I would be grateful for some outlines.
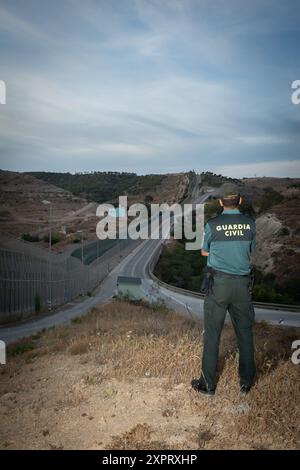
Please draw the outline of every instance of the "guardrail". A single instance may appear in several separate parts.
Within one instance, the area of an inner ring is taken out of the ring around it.
[[[197,298],[204,299],[204,294],[197,292],[174,286],[165,282],[160,280],[153,272],[154,268],[157,263],[161,253],[163,244],[160,244],[154,254],[152,259],[148,267],[148,273],[152,280],[162,287],[172,291],[183,295],[195,297]],[[284,304],[269,303],[259,302],[254,301],[253,303],[254,307],[265,309],[281,310],[295,312],[300,312],[300,306],[296,305]]]

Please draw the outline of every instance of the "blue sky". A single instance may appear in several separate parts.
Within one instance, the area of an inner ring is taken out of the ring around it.
[[[300,106],[291,103],[292,82],[300,78],[300,2],[291,0],[105,0],[0,0],[0,79],[5,81],[7,89],[7,104],[0,106],[0,168],[13,170],[78,171],[104,170],[133,171],[140,174],[174,172],[191,170],[211,170],[234,176],[300,176],[299,154],[300,146]]]

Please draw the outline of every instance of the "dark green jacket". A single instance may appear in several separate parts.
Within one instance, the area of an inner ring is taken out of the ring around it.
[[[255,221],[249,217],[242,214],[237,208],[233,210],[224,210],[222,214],[216,217],[209,219],[205,227],[202,249],[209,253],[207,265],[217,270],[233,274],[244,275],[250,273],[250,255],[255,250],[256,242],[256,232]]]

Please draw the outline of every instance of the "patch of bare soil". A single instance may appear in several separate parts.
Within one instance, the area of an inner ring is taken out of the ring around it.
[[[91,310],[85,319],[75,319],[69,326],[56,328],[9,346],[8,364],[0,368],[0,448],[5,449],[294,449],[299,448],[299,427],[300,419],[299,402],[300,384],[299,367],[291,363],[291,342],[299,337],[299,331],[260,324],[256,325],[256,356],[258,371],[256,384],[248,396],[240,396],[237,373],[238,354],[232,329],[226,325],[222,337],[218,388],[215,397],[204,397],[190,388],[190,379],[199,375],[200,367],[202,322],[188,320],[162,306],[135,305],[126,302],[114,301],[105,306]]]

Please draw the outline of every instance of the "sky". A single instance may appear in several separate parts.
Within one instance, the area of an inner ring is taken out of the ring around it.
[[[235,177],[252,176],[300,176],[300,106],[292,103],[292,82],[300,79],[300,1],[294,0],[141,0],[0,0],[0,79],[6,84],[6,104],[0,104],[0,168],[15,171],[128,171],[140,174],[209,170]]]

